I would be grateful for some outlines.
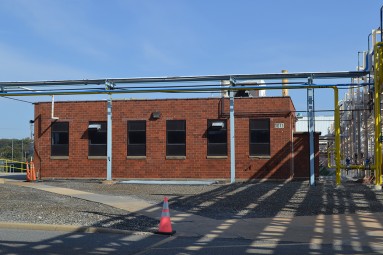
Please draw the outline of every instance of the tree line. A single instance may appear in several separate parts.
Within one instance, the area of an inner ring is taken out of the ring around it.
[[[33,143],[32,139],[28,138],[25,138],[21,139],[0,139],[0,158],[7,159],[24,162],[26,159],[30,159],[31,156],[33,156]]]

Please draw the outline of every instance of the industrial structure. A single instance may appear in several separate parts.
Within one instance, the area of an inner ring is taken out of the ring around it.
[[[382,35],[383,23],[379,29],[373,29],[368,38],[368,50],[358,53],[358,65],[356,71],[289,73],[285,71],[278,73],[237,75],[239,74],[198,76],[107,79],[19,82],[0,82],[0,96],[34,96],[43,95],[52,96],[52,102],[36,104],[36,114],[35,133],[42,136],[36,139],[35,148],[39,148],[35,153],[36,158],[52,149],[55,144],[53,138],[66,128],[66,124],[59,125],[53,124],[69,118],[66,111],[60,112],[65,103],[55,103],[54,95],[108,94],[107,102],[97,104],[104,106],[104,123],[98,123],[101,119],[88,120],[87,128],[82,127],[81,131],[92,129],[106,130],[105,134],[106,144],[104,148],[106,157],[104,164],[106,180],[112,180],[113,159],[116,155],[114,143],[120,142],[112,138],[112,133],[120,131],[113,129],[112,104],[117,106],[121,103],[112,100],[112,94],[157,93],[201,93],[222,92],[221,97],[213,100],[224,102],[225,119],[220,115],[216,104],[214,116],[207,107],[199,110],[209,112],[203,118],[205,131],[217,121],[223,127],[227,127],[227,158],[224,163],[230,166],[230,180],[234,182],[239,171],[238,166],[237,150],[241,150],[239,142],[243,142],[243,134],[234,130],[243,128],[237,118],[247,108],[240,105],[247,100],[253,100],[254,104],[262,98],[243,99],[244,96],[253,97],[263,95],[266,90],[283,90],[281,101],[288,100],[288,90],[298,89],[307,91],[307,120],[309,139],[307,175],[311,185],[315,185],[315,116],[314,89],[317,93],[325,89],[333,92],[334,111],[333,109],[334,122],[329,134],[321,139],[327,143],[328,167],[335,169],[337,185],[341,184],[342,169],[346,172],[355,169],[358,176],[370,176],[377,188],[381,190],[382,180],[382,146],[381,99],[383,76],[383,44]],[[169,106],[162,110],[148,109],[147,114],[151,114],[153,118],[161,116],[161,112],[172,108],[176,114],[177,108]],[[118,119],[128,118],[123,122],[127,125],[130,118],[139,119],[143,117],[128,115],[128,117],[118,116]],[[339,100],[339,90],[347,89],[344,99]],[[294,109],[289,106],[289,118],[295,117]],[[275,124],[293,125],[293,121],[282,122],[278,120]],[[251,126],[251,117],[247,117],[247,127]],[[190,99],[189,104],[196,108],[195,101]],[[38,116],[42,111],[45,119],[39,120]],[[244,154],[249,156],[250,146],[246,145],[248,149]],[[205,98],[202,105],[208,103],[210,99]],[[293,127],[287,130],[292,137]],[[44,128],[50,126],[55,128],[48,131]],[[50,132],[51,136],[44,136],[44,132]],[[245,179],[250,176],[238,174]],[[293,138],[288,141],[293,145]],[[234,106],[236,101],[240,108]],[[199,136],[201,132],[197,132],[195,136]],[[174,119],[182,118],[177,115]],[[55,149],[60,151],[59,145]],[[342,78],[344,82],[338,83]],[[164,123],[161,128],[165,129]],[[125,152],[129,151],[128,146]]]
[[[40,178],[104,178],[106,171],[106,161],[111,160],[113,171],[113,178],[138,179],[205,179],[226,180],[230,179],[230,157],[231,153],[228,149],[233,141],[227,138],[233,132],[229,124],[229,97],[215,98],[166,99],[136,100],[113,100],[112,121],[112,141],[113,154],[110,160],[107,156],[107,101],[72,101],[55,103],[55,115],[58,119],[51,119],[51,102],[35,103],[35,164],[40,167]],[[235,176],[237,180],[309,178],[309,151],[308,133],[295,133],[295,109],[290,97],[235,97]],[[317,177],[319,159],[317,155],[315,168]],[[318,133],[317,135],[316,151],[318,151]]]

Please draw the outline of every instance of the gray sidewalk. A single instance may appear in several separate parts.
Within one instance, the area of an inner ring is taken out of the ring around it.
[[[204,238],[243,238],[258,241],[262,240],[269,242],[290,242],[309,243],[314,245],[329,244],[339,245],[346,244],[351,245],[356,247],[368,245],[380,245],[383,241],[383,213],[343,214],[287,217],[257,218],[218,220],[178,211],[173,210],[170,207],[171,218],[173,225],[173,229],[177,231],[177,235],[182,236],[192,236]],[[162,208],[162,204],[153,204],[143,200],[128,196],[120,196],[104,195],[64,188],[49,186],[42,183],[29,183],[19,180],[7,180],[1,179],[9,184],[32,188],[100,203],[131,212],[151,217],[156,219],[160,218]]]

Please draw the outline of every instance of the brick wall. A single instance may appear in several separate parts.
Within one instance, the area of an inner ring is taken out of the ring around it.
[[[294,134],[294,178],[306,178],[309,176],[310,168],[310,157],[309,136],[309,132],[298,132]],[[314,133],[314,142],[315,160],[314,162],[315,168],[314,172],[316,177],[319,177],[319,137],[320,133]]]
[[[205,178],[226,179],[230,178],[230,146],[229,99],[221,100],[217,98],[203,99],[174,99],[152,100],[119,100],[113,101],[113,147],[112,178],[161,178],[165,179],[176,178]],[[282,179],[292,177],[292,134],[295,122],[293,113],[294,107],[289,97],[267,97],[263,98],[235,98],[236,178],[241,179],[263,178]],[[106,121],[106,110],[107,106],[105,101],[55,102],[55,115],[62,121],[69,121],[69,159],[51,159],[50,155],[51,133],[51,103],[35,103],[35,159],[41,178],[106,178],[106,159],[88,159],[88,137],[87,130],[89,121]],[[271,155],[267,158],[249,158],[249,122],[251,118],[270,118]],[[228,137],[228,158],[218,159],[207,158],[207,140],[206,135],[207,119],[219,119],[227,117]],[[186,120],[186,159],[180,160],[174,160],[166,159],[166,120],[178,120]],[[127,159],[127,120],[146,120],[147,148],[147,154],[146,159]],[[151,120],[151,112],[161,112],[161,119]],[[274,128],[276,123],[284,123],[283,129]]]

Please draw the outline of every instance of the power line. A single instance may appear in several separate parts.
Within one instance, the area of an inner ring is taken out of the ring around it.
[[[16,101],[27,103],[31,104],[35,104],[34,103],[29,101],[18,99],[17,99],[10,97],[4,96],[1,98],[3,98]]]

